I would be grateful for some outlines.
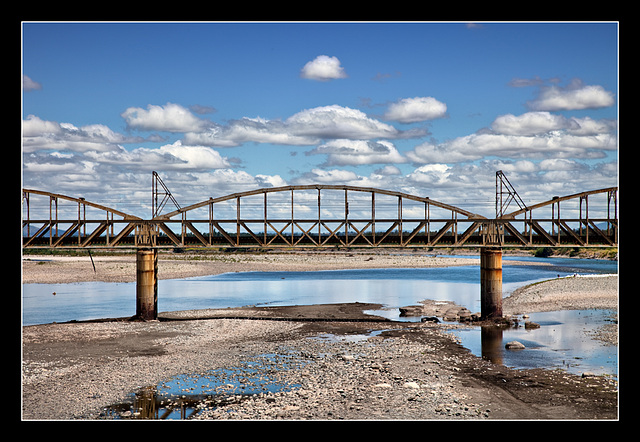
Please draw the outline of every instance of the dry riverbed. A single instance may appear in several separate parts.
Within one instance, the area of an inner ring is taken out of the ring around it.
[[[28,420],[113,419],[104,409],[144,387],[156,386],[180,374],[200,374],[250,363],[259,374],[278,383],[293,386],[287,391],[242,396],[241,392],[230,392],[228,404],[202,408],[197,419],[385,420],[432,419],[618,419],[618,384],[604,375],[583,377],[550,370],[513,370],[476,357],[457,343],[454,337],[444,331],[448,327],[466,327],[462,324],[402,323],[388,321],[362,313],[379,306],[357,303],[308,306],[226,309],[160,314],[160,321],[138,322],[128,320],[38,325],[22,328],[22,418]],[[478,264],[478,259],[404,255],[364,254],[340,255],[322,254],[221,254],[226,259],[173,259],[172,255],[160,258],[160,277],[180,277],[237,271],[310,270],[344,268]],[[135,260],[130,256],[94,256],[95,274],[88,257],[53,258],[26,256],[32,261],[23,261],[23,282],[57,282],[50,278],[87,278],[110,281],[125,281],[135,274]],[[268,355],[287,360],[287,368],[279,368],[263,362]],[[517,295],[525,306],[526,291]]]

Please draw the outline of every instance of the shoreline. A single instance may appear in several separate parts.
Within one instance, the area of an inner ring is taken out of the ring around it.
[[[292,272],[392,268],[429,268],[480,265],[479,257],[467,257],[410,253],[399,254],[387,251],[363,252],[322,252],[236,253],[200,254],[183,254],[161,253],[158,258],[158,279],[164,280],[242,272],[268,272],[287,271]],[[574,309],[618,309],[618,274],[608,275],[588,275],[551,279],[519,287],[503,300],[503,314],[516,314]],[[22,258],[22,284],[93,282],[136,282],[136,254],[90,256],[27,255]],[[553,265],[553,262],[520,261],[516,260],[503,260],[503,267],[522,265]]]
[[[391,268],[422,268],[479,265],[480,259],[476,256],[465,257],[442,255],[434,253],[396,253],[391,250],[360,252],[335,252],[331,251],[313,252],[306,251],[300,252],[240,253],[229,252],[210,254],[184,254],[160,253],[158,259],[158,279],[174,279],[239,272],[282,271],[310,271]],[[107,282],[134,282],[136,277],[136,254],[119,254],[118,255],[76,256],[44,255],[23,255],[22,260],[22,283],[66,283],[96,281]],[[535,263],[528,261],[509,260],[503,262],[503,266],[518,265],[552,265],[552,263]]]
[[[503,315],[519,315],[531,313],[570,310],[583,310],[594,309],[611,310],[610,323],[599,327],[590,338],[601,341],[605,345],[618,345],[619,289],[619,279],[617,273],[608,275],[586,275],[570,276],[542,281],[524,286],[517,289],[509,296],[503,299]]]
[[[214,379],[215,395],[229,401],[214,407],[203,405],[196,419],[235,420],[463,420],[589,419],[609,420],[618,418],[618,383],[606,376],[579,376],[556,370],[533,369],[515,370],[474,356],[457,342],[446,330],[457,325],[445,326],[427,323],[373,322],[349,320],[364,317],[367,304],[328,304],[312,311],[327,319],[335,313],[337,317],[326,321],[303,321],[300,316],[313,312],[283,307],[278,314],[287,313],[294,319],[273,321],[222,318],[53,324],[23,327],[22,392],[22,418],[26,420],[95,420],[136,417],[130,414],[109,414],[106,410],[113,404],[132,403],[132,393],[155,391],[168,380],[183,376],[212,378],[212,371],[227,372],[234,367],[252,367],[257,377],[275,378],[275,382],[294,386],[290,390],[243,395],[239,389],[228,391],[230,375]],[[278,369],[270,363],[274,356],[279,360],[286,360],[287,368]],[[186,382],[180,397],[188,398],[191,390]],[[241,381],[247,373],[240,369]]]
[[[262,254],[242,253],[227,253],[203,255],[178,254],[158,254],[158,279],[173,279],[238,272],[283,271],[311,271],[380,268],[396,268],[441,267],[469,265],[479,265],[479,259],[422,255],[401,255],[377,253],[359,253],[300,252],[296,253],[266,253]],[[22,259],[23,283],[63,283],[92,281],[113,282],[134,282],[136,277],[136,254],[112,256],[93,256],[93,265],[89,256],[59,256],[27,255]]]
[[[275,375],[279,381],[297,386],[288,391],[251,395],[228,405],[202,409],[197,419],[290,420],[359,420],[618,419],[618,383],[605,376],[578,376],[559,371],[542,369],[514,370],[474,356],[445,330],[465,325],[380,321],[364,313],[371,305],[355,303],[318,306],[264,307],[175,312],[155,321],[142,322],[126,320],[35,325],[22,327],[22,420],[114,419],[104,408],[124,401],[141,388],[152,390],[167,380],[186,374],[209,376],[211,371],[253,363],[261,376]],[[194,259],[188,256],[160,257],[160,278],[195,276],[238,271],[327,270],[338,268],[419,267],[453,265],[478,265],[478,258],[453,258],[418,255],[347,254],[269,254],[255,255],[224,253],[217,260]],[[61,280],[105,280],[123,282],[122,278],[135,278],[135,256],[94,256],[95,274],[89,257],[30,256],[23,259],[23,282]],[[249,362],[264,359],[265,355],[278,355],[298,368],[273,371],[272,366]],[[514,299],[524,300],[531,289],[528,285]],[[280,320],[251,320],[264,315],[276,315]],[[547,282],[533,285],[535,290],[544,289]]]
[[[524,286],[513,291],[510,296],[503,298],[503,314],[517,314],[566,310],[601,309],[618,310],[618,295],[619,291],[617,274],[597,275],[582,275],[570,276],[546,280]]]

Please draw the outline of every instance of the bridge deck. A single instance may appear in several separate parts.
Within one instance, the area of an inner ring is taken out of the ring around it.
[[[127,248],[150,247],[166,248],[285,247],[464,247],[494,246],[524,248],[547,247],[616,247],[618,242],[617,188],[608,188],[559,197],[492,219],[429,198],[370,188],[313,185],[261,189],[214,198],[149,219],[144,219],[82,199],[37,190],[23,189],[23,217],[22,248]],[[561,218],[560,204],[573,201],[575,206],[569,211],[564,205]],[[552,213],[543,215],[541,209],[550,207]],[[321,192],[334,192],[332,200]],[[603,201],[594,205],[593,198],[598,197]],[[336,200],[335,191],[345,195]],[[294,192],[308,192],[302,197]]]

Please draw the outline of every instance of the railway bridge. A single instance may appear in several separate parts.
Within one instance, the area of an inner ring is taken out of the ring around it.
[[[496,215],[490,218],[426,197],[382,189],[341,185],[305,185],[264,188],[207,199],[182,208],[157,173],[152,172],[152,217],[145,219],[81,198],[33,189],[23,189],[22,244],[23,249],[137,249],[137,301],[136,316],[144,320],[157,319],[157,293],[158,250],[182,248],[218,249],[225,248],[348,248],[352,247],[393,248],[481,248],[481,314],[486,319],[502,316],[502,248],[529,248],[618,247],[618,187],[613,187],[554,197],[546,201],[526,206],[502,171],[496,173]],[[169,202],[174,210],[162,213]],[[508,213],[513,204],[519,207]]]

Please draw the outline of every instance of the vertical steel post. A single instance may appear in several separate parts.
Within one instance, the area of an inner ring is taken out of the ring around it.
[[[208,210],[209,226],[208,231],[209,229],[209,244],[212,245],[213,243],[213,203],[211,202],[208,205]],[[210,196],[210,202],[212,199]]]
[[[27,217],[27,235],[30,239],[30,211],[29,200],[30,194],[27,192],[23,191],[23,196],[26,201]]]
[[[236,197],[236,246],[240,246],[240,220],[241,216],[240,211],[240,196]]]
[[[265,247],[267,244],[267,197],[267,193],[265,190],[263,200],[263,210],[264,220],[263,218],[264,241]]]
[[[398,195],[398,204],[397,215],[399,222],[399,236],[400,246],[403,246],[403,221],[402,216],[403,218],[402,203],[402,197]]]
[[[318,210],[318,239],[317,241],[318,245],[322,245],[321,236],[321,191],[319,187],[318,188],[318,194],[317,198]]]
[[[157,320],[157,278],[158,262],[157,249],[152,249],[138,248],[136,256],[136,268],[137,272],[136,289],[136,318],[143,320]]]
[[[345,189],[345,200],[344,198],[345,206],[344,212],[345,224],[345,238],[344,245],[347,246],[349,245],[348,241],[349,215],[349,207],[347,189]]]
[[[482,319],[490,319],[502,317],[502,249],[497,247],[482,247],[480,259],[481,261],[481,313]]]
[[[372,191],[371,194],[372,198],[371,203],[371,208],[372,230],[372,239],[373,245],[376,245],[376,215],[375,210],[376,212],[375,205],[375,192]]]

